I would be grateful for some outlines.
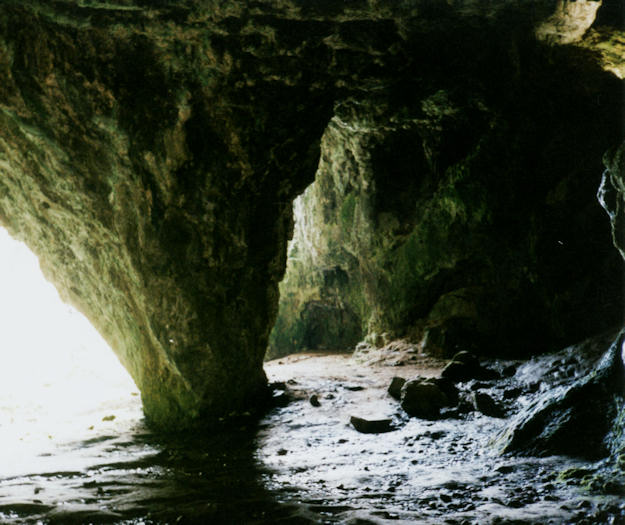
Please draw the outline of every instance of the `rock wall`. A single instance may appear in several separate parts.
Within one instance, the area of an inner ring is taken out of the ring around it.
[[[301,72],[291,65],[294,56],[281,57],[271,49],[278,35],[243,31],[248,22],[229,12],[170,7],[156,10],[128,2],[119,5],[79,2],[2,2],[0,16],[0,222],[38,254],[46,276],[59,287],[63,297],[84,312],[112,346],[140,388],[148,420],[161,427],[176,428],[250,405],[265,384],[262,360],[277,301],[277,284],[283,273],[286,240],[291,227],[291,199],[315,174],[319,138],[330,114],[331,100],[308,82],[299,79]],[[270,52],[274,63],[266,64],[237,39],[242,34],[256,45],[256,53]],[[298,61],[311,51],[302,46]]]
[[[334,2],[284,1],[148,0],[4,0],[0,5],[0,223],[38,253],[45,273],[67,299],[84,312],[109,342],[140,388],[148,420],[164,428],[178,429],[248,407],[266,384],[261,362],[278,304],[278,284],[284,272],[286,243],[292,229],[292,199],[312,181],[319,161],[319,144],[325,128],[323,165],[328,178],[345,151],[373,146],[373,150],[349,161],[363,165],[362,180],[335,174],[353,186],[331,191],[354,195],[341,216],[346,224],[361,216],[375,227],[371,265],[332,263],[327,285],[360,279],[379,291],[373,304],[358,290],[340,304],[324,299],[308,307],[314,320],[341,313],[336,336],[352,342],[371,318],[372,331],[397,321],[404,328],[428,311],[441,294],[469,286],[460,278],[451,285],[442,275],[462,261],[467,275],[481,259],[462,256],[458,246],[433,278],[439,288],[406,309],[403,297],[418,292],[394,267],[403,264],[410,274],[420,248],[413,231],[426,215],[432,217],[431,242],[444,244],[463,235],[446,231],[457,220],[460,233],[469,222],[488,229],[498,215],[517,225],[517,214],[505,211],[510,197],[498,204],[497,211],[476,209],[509,190],[498,169],[525,156],[516,148],[529,147],[531,160],[519,165],[512,191],[523,190],[524,207],[546,195],[582,204],[586,185],[594,185],[594,154],[615,122],[604,110],[614,105],[614,87],[595,69],[600,59],[580,47],[567,54],[535,44],[534,30],[557,11],[555,1],[434,4],[427,0]],[[508,127],[520,125],[530,137],[542,92],[565,99],[554,111],[551,99],[540,123],[549,128],[567,106],[572,112],[564,145],[556,133],[523,144]],[[542,236],[543,224],[523,224],[504,244],[540,250],[540,241],[523,245],[527,227],[545,242],[562,238],[557,227]],[[556,176],[540,181],[548,166],[563,162],[571,171],[572,186],[557,191]],[[487,178],[501,181],[490,188],[478,175],[493,156],[499,160]],[[357,194],[370,177],[379,190],[367,200]],[[590,153],[569,158],[572,134]],[[411,205],[412,198],[425,203],[428,195],[439,195],[429,210]],[[555,225],[568,225],[570,218],[555,208]],[[381,278],[358,277],[389,264]],[[403,293],[396,308],[384,287]],[[438,267],[425,260],[419,275],[428,275]],[[522,88],[533,86],[533,96],[516,99]],[[581,259],[578,273],[597,269]],[[563,70],[574,87],[557,80]],[[477,284],[493,273],[481,272]],[[530,185],[521,183],[526,169]]]
[[[270,357],[306,348],[352,348],[362,337],[378,347],[399,336],[421,344],[424,351],[449,356],[465,348],[484,354],[526,355],[569,344],[622,323],[621,262],[611,244],[605,218],[594,196],[601,179],[603,151],[618,142],[623,130],[622,82],[599,66],[586,43],[570,47],[558,45],[580,38],[581,22],[574,25],[569,11],[563,24],[554,15],[538,27],[548,42],[486,32],[485,39],[498,38],[497,44],[482,42],[485,51],[459,64],[457,47],[450,57],[439,47],[440,68],[402,91],[345,101],[336,107],[335,114],[322,139],[322,153],[316,179],[296,204],[296,228],[289,254],[288,270],[281,286],[280,314],[270,340]],[[575,34],[562,32],[569,26],[577,28]],[[478,46],[479,35],[467,39]]]

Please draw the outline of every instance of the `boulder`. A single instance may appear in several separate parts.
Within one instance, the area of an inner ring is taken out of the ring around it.
[[[500,378],[500,374],[494,370],[481,366],[477,357],[472,353],[465,351],[458,352],[442,371],[441,376],[454,382],[465,382],[473,379],[480,380],[492,380]]]
[[[476,410],[487,416],[499,418],[504,417],[505,413],[502,407],[488,394],[481,392],[474,392],[472,398],[473,404]]]
[[[451,405],[450,400],[436,380],[432,378],[422,378],[420,377],[406,382],[402,388],[401,393],[401,405],[404,411],[412,416],[419,417],[425,419],[436,419],[440,417],[440,412],[441,408]]]
[[[584,377],[576,381],[568,388],[559,388],[540,395],[536,401],[516,418],[508,429],[501,434],[496,441],[501,447],[501,452],[543,456],[555,454],[567,455],[593,460],[617,453],[623,442],[623,432],[618,430],[619,426],[616,421],[625,417],[625,351],[623,347],[625,340],[625,330],[623,330],[593,370]]]

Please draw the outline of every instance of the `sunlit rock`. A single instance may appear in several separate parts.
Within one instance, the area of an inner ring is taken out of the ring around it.
[[[598,8],[601,6],[601,1],[593,0],[578,0],[573,2],[566,0],[559,0],[554,14],[537,27],[536,33],[538,38],[562,44],[566,44],[579,41],[594,22]]]

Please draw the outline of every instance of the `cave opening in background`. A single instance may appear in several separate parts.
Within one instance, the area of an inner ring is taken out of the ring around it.
[[[51,456],[50,449],[73,440],[87,439],[104,431],[118,430],[141,418],[141,408],[136,386],[102,337],[82,314],[62,301],[53,285],[45,280],[35,255],[22,243],[11,238],[6,230],[0,228],[0,324],[2,365],[0,371],[0,457],[5,476],[11,471],[17,476],[22,470],[35,467],[31,463]]]

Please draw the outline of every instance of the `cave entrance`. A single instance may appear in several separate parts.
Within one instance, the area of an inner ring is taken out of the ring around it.
[[[6,230],[0,228],[0,351],[4,359],[0,371],[0,462],[5,476],[37,467],[33,463],[54,457],[54,447],[62,447],[66,443],[87,440],[103,432],[119,432],[123,426],[136,423],[142,416],[137,388],[110,348],[86,318],[78,311],[62,302],[54,286],[44,278],[35,255],[22,243],[11,238]]]
[[[308,186],[304,193],[296,198],[293,204],[294,231],[287,250],[287,265],[284,278],[280,285],[280,301],[277,319],[270,336],[266,360],[304,351],[352,352],[357,344],[364,337],[363,314],[348,298],[357,297],[360,293],[359,282],[351,282],[349,276],[357,272],[354,259],[341,245],[353,231],[353,217],[358,213],[356,192],[352,188],[336,189],[326,180],[334,168],[326,166],[327,162],[321,159],[315,181]],[[342,222],[331,219],[326,223],[324,218],[335,216],[345,217]],[[341,209],[336,205],[332,198],[341,204]]]

